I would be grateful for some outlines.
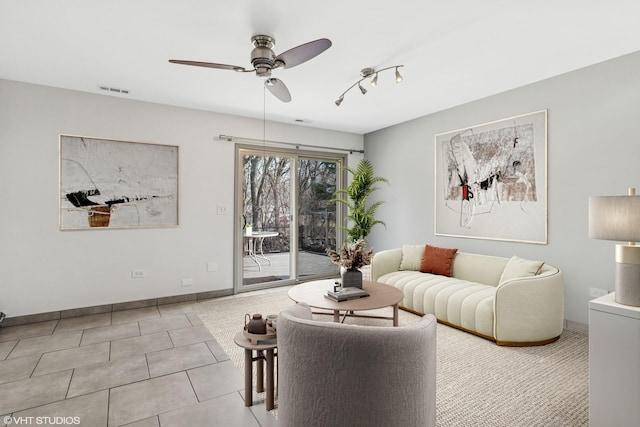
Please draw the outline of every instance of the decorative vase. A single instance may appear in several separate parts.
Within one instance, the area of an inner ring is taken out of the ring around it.
[[[351,269],[347,270],[343,269],[341,270],[342,284],[343,288],[349,287],[362,288],[362,272],[357,269]]]
[[[246,226],[245,227],[245,236],[247,236],[251,237],[252,235],[252,226],[248,225]]]

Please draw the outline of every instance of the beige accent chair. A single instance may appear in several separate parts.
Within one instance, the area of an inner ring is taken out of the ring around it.
[[[367,326],[344,324],[313,320],[310,307],[302,302],[280,312],[278,319],[278,413],[279,425],[284,427],[387,426],[436,426],[436,318],[432,315],[425,315],[419,322],[401,327]]]

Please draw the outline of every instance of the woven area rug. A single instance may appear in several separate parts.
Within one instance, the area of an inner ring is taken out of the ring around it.
[[[438,323],[437,336],[437,426],[532,427],[588,426],[588,335],[566,329],[557,342],[544,346],[519,348],[498,346],[489,341]],[[196,305],[194,309],[239,370],[244,373],[243,350],[233,343],[233,336],[243,328],[245,313],[277,314],[283,308],[295,304],[287,296],[288,287],[274,290],[255,292],[204,301]],[[345,323],[390,325],[390,320],[347,318]],[[420,317],[401,310],[399,314],[399,326],[418,321]],[[368,312],[372,314],[391,316],[391,308]],[[331,321],[332,316],[315,316],[318,320]]]

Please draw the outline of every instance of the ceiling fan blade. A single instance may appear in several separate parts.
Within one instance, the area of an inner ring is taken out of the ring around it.
[[[330,40],[325,38],[323,38],[300,45],[282,53],[275,58],[276,63],[279,62],[283,63],[282,68],[291,68],[307,61],[313,58],[328,49],[332,44]]]
[[[280,80],[276,78],[269,78],[265,80],[265,86],[271,93],[273,95],[281,101],[284,102],[290,102],[292,99],[289,91],[285,84]]]
[[[173,59],[169,60],[170,63],[186,65],[204,67],[221,69],[232,70],[239,72],[243,72],[247,71],[243,67],[225,64],[212,63],[208,62],[193,61],[185,60],[178,60]]]

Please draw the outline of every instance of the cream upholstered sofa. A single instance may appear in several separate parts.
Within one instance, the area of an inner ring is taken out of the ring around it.
[[[354,325],[312,320],[312,314],[308,305],[299,303],[280,312],[278,318],[278,425],[285,427],[322,427],[345,426],[353,427],[390,426],[435,426],[436,416],[436,318],[431,315],[424,316],[419,322],[400,327]]]
[[[381,251],[375,254],[371,266],[371,280],[395,286],[403,291],[404,297],[400,304],[401,308],[420,314],[431,313],[442,323],[461,329],[494,341],[499,345],[524,346],[545,344],[556,341],[562,333],[564,322],[564,290],[562,274],[558,268],[539,261],[525,260],[516,256],[509,258],[457,252],[454,248],[450,254],[448,276],[427,271],[446,269],[446,265],[437,263],[434,268],[424,266],[429,245],[405,245],[401,248]]]

